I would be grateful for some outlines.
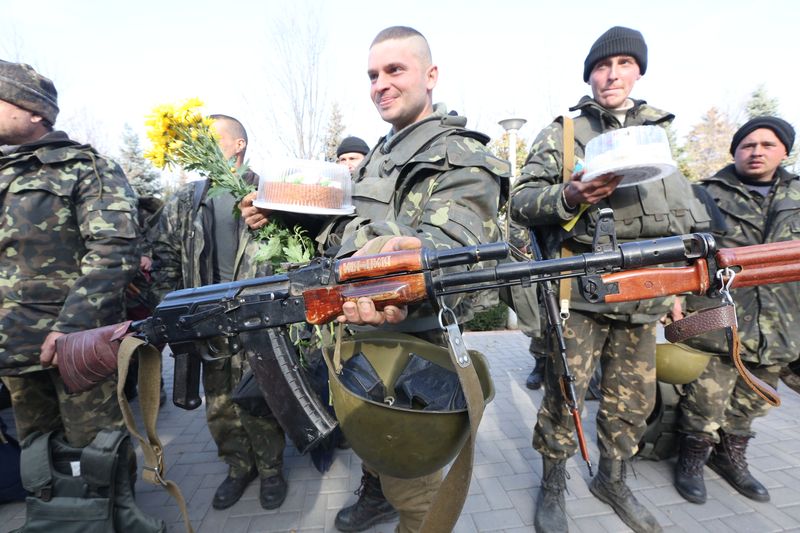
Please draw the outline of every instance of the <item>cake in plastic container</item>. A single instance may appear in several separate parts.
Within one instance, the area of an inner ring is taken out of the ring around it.
[[[277,161],[269,166],[260,177],[256,199],[253,205],[266,209],[311,214],[334,215],[353,213],[351,175],[346,166],[323,161],[305,160],[294,159]]]
[[[619,187],[631,186],[650,181],[661,179],[676,171],[677,165],[672,157],[666,132],[661,126],[634,126],[607,132],[592,139],[587,143],[585,151],[585,173],[581,181],[589,181],[607,173],[612,173],[624,176]]]

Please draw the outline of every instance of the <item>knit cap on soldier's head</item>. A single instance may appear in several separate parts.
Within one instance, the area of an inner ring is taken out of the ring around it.
[[[50,125],[54,124],[59,111],[57,103],[57,91],[52,81],[36,72],[29,64],[15,63],[0,60],[0,99],[43,117]]]
[[[740,127],[734,135],[730,147],[730,154],[735,156],[735,152],[739,145],[749,134],[758,129],[765,128],[772,130],[786,149],[787,154],[791,153],[795,138],[795,130],[788,122],[778,117],[766,116],[759,116],[750,120]]]
[[[346,138],[342,141],[337,149],[337,157],[339,157],[343,154],[348,153],[359,153],[365,156],[369,151],[369,147],[365,141],[357,137],[351,136]]]
[[[641,74],[646,73],[647,63],[647,46],[642,35],[639,31],[616,25],[608,30],[598,38],[592,46],[585,60],[583,76],[584,82],[588,82],[591,73],[596,63],[605,58],[620,55],[630,55],[636,59]]]

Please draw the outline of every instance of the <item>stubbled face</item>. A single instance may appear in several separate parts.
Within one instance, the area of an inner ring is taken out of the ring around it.
[[[759,128],[747,135],[738,145],[734,153],[734,162],[736,170],[739,175],[760,181],[771,181],[778,167],[787,157],[786,149],[773,131],[768,128]]]
[[[427,46],[415,37],[402,39],[392,39],[375,44],[370,50],[368,61],[368,75],[371,83],[370,96],[382,119],[392,125],[394,130],[397,131],[432,114],[432,92],[438,78],[438,68],[424,60],[420,51],[420,46]]]
[[[351,152],[349,153],[344,153],[339,156],[337,160],[339,164],[347,166],[351,174],[354,170],[366,156],[358,152]]]
[[[14,145],[23,144],[35,140],[39,136],[35,134],[39,129],[41,122],[41,117],[31,112],[3,100],[0,100],[0,145]]]
[[[243,148],[244,144],[244,140],[239,138],[232,134],[231,129],[227,125],[224,120],[215,120],[213,123],[213,127],[218,136],[218,143],[225,158],[229,160],[237,155]]]
[[[604,107],[608,109],[614,109],[623,105],[636,83],[641,78],[640,69],[634,57],[626,55],[620,55],[603,58],[595,64],[590,75],[589,82],[591,86],[594,99]]]

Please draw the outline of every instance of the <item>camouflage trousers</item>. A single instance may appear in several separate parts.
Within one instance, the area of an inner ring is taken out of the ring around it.
[[[755,419],[766,415],[771,406],[757,395],[742,379],[728,357],[711,357],[707,367],[697,380],[685,386],[685,394],[680,403],[681,416],[679,424],[680,432],[702,434],[719,442],[718,429],[730,434],[742,436],[752,436],[752,424]],[[786,365],[755,366],[748,365],[753,374],[773,387],[777,387],[781,369]]]
[[[85,392],[76,394],[68,394],[63,381],[56,370],[50,369],[13,376],[3,376],[2,380],[10,391],[18,437],[22,439],[36,431],[45,432],[63,430],[69,444],[76,447],[86,447],[101,429],[123,429],[124,424],[116,395],[116,379],[110,379]]]
[[[381,488],[386,498],[398,512],[399,522],[394,533],[415,533],[419,531],[423,520],[438,492],[443,479],[443,471],[440,470],[428,475],[416,478],[406,479],[397,478],[379,473],[364,463],[364,468],[374,476],[380,478]]]
[[[232,401],[232,393],[249,366],[242,352],[216,361],[203,363],[203,385],[205,393],[207,420],[210,432],[217,446],[219,457],[228,465],[231,477],[243,477],[255,467],[262,478],[274,476],[281,472],[285,445],[284,431],[273,417],[260,417],[252,416]]]
[[[580,412],[583,408],[585,393],[598,361],[602,368],[601,397],[596,423],[598,444],[601,456],[616,459],[628,459],[637,453],[639,442],[646,428],[645,421],[654,407],[656,386],[655,356],[656,323],[638,324],[608,319],[596,314],[572,311],[565,328],[565,338],[569,368],[575,378],[575,388]],[[557,355],[551,355],[547,363],[544,398],[539,409],[537,423],[534,429],[533,447],[543,455],[555,459],[566,459],[577,453],[577,443],[574,434],[574,423],[564,401],[560,386],[561,364]]]

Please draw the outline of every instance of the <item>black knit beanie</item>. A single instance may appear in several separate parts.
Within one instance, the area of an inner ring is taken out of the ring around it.
[[[369,148],[365,141],[357,137],[351,136],[346,138],[342,141],[337,149],[337,157],[339,157],[343,154],[348,153],[360,153],[365,156],[369,152]]]
[[[785,148],[788,155],[791,152],[795,138],[795,131],[789,123],[781,118],[769,116],[761,116],[752,119],[747,122],[737,130],[732,139],[730,150],[731,155],[734,155],[736,149],[743,139],[756,130],[762,128],[767,128],[773,131]]]
[[[29,64],[15,63],[0,60],[0,99],[43,117],[51,124],[55,123],[59,110],[57,103],[57,92],[52,81],[36,72]]]
[[[598,61],[605,58],[618,55],[629,55],[635,58],[642,74],[646,73],[647,63],[647,46],[642,35],[639,31],[620,26],[616,26],[611,28],[599,37],[592,46],[585,60],[583,76],[584,82],[588,82],[592,69]]]

